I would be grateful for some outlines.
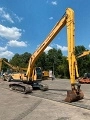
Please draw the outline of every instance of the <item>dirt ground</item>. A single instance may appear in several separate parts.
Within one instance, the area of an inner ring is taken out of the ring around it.
[[[46,93],[39,90],[32,91],[34,92],[30,94],[23,94],[18,92],[12,91],[9,90],[8,87],[9,82],[0,80],[0,120],[90,120],[90,110],[89,110],[82,108],[74,106],[59,102],[55,101],[56,100],[63,100],[66,95],[66,91],[70,89],[70,82],[69,80],[61,79],[57,79],[53,80],[44,80],[43,83],[48,84],[49,88],[49,93],[47,93],[48,99],[45,97],[41,97],[36,94],[42,94],[42,96],[44,96]],[[81,86],[82,90],[84,93],[85,99],[82,100],[78,102],[81,103],[81,104],[89,106],[90,104],[90,85],[88,84]],[[55,95],[52,95],[52,93],[55,93]],[[50,98],[54,98],[54,100],[53,100]],[[78,103],[77,101],[76,105]],[[61,96],[62,94],[62,98]]]

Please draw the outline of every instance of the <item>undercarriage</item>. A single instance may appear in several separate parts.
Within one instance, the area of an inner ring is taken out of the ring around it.
[[[48,86],[44,84],[43,84],[40,82],[34,82],[30,84],[30,83],[16,82],[11,82],[9,85],[10,90],[20,91],[21,92],[26,93],[24,94],[30,93],[35,89],[39,89],[43,91],[47,91],[48,90]]]

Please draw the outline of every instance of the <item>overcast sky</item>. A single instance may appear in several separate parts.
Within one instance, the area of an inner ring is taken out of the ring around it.
[[[90,0],[0,0],[0,58],[5,58],[9,59],[13,57],[16,53],[22,54],[25,52],[33,53],[42,42],[47,36],[56,23],[59,21],[65,12],[68,7],[69,9],[69,7],[73,9],[75,13],[75,45],[83,45],[88,49],[90,49],[90,12],[89,14],[90,8]],[[64,55],[67,55],[67,41],[66,28],[63,28],[62,30],[57,36],[50,44],[46,49],[45,52],[46,52],[50,49],[54,48],[59,49],[61,49]]]

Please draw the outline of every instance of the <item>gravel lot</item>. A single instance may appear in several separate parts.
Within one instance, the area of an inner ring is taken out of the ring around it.
[[[90,120],[90,110],[85,109],[63,103],[58,102],[44,98],[34,96],[34,95],[32,96],[33,93],[27,95],[19,93],[20,92],[10,91],[8,88],[8,84],[10,84],[6,81],[4,81],[0,80],[0,120]],[[64,98],[63,96],[62,99],[59,95],[59,93],[65,95],[66,95],[66,91],[70,89],[70,82],[69,80],[61,79],[57,79],[53,80],[46,80],[42,82],[48,84],[50,90],[48,91],[52,92],[57,93],[57,97],[54,99],[59,99],[63,100]],[[85,105],[90,105],[90,85],[88,84],[81,86],[83,93],[84,91],[85,99],[81,100],[81,103]],[[42,91],[37,90],[33,92],[36,93],[43,94],[43,97],[45,92],[42,93]],[[52,94],[49,94],[49,98],[51,96],[52,98]]]

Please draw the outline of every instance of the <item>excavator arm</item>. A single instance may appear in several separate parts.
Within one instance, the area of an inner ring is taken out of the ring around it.
[[[75,64],[74,66],[75,62],[75,57],[74,52],[75,52],[74,37],[74,11],[70,8],[68,8],[65,13],[64,15],[56,24],[47,37],[44,41],[39,47],[32,55],[30,58],[28,67],[26,75],[28,76],[28,79],[32,78],[32,75],[33,67],[35,63],[38,58],[42,53],[45,49],[51,42],[61,30],[66,24],[67,30],[67,35],[68,51],[69,65],[70,79],[72,84],[75,83]]]
[[[28,76],[28,79],[32,78],[32,75],[33,67],[36,61],[45,49],[55,37],[59,32],[66,24],[66,21],[67,15],[66,15],[58,22],[57,23],[47,37],[44,41],[39,47],[32,55],[30,58],[28,67],[26,75]]]
[[[77,56],[77,58],[81,58],[82,57],[90,54],[90,53],[89,49],[88,51],[85,51],[81,54]]]
[[[2,58],[0,60],[0,70],[1,72],[2,63],[4,63],[9,66],[12,70],[18,71],[22,71],[25,70],[26,72],[27,68],[22,68],[18,66],[16,67],[12,65],[8,62],[6,61]]]
[[[0,59],[0,71],[1,73],[2,65],[2,59]]]

